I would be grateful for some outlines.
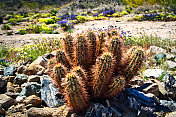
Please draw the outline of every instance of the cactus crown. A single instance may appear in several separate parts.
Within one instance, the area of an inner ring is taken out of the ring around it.
[[[122,56],[122,44],[122,40],[118,34],[117,30],[111,30],[108,34],[104,32],[99,32],[101,33],[97,36],[93,31],[89,31],[86,36],[82,35],[78,35],[74,41],[72,35],[67,35],[64,41],[64,50],[60,49],[56,51],[55,59],[49,62],[49,66],[48,69],[54,69],[53,72],[54,72],[52,76],[56,83],[59,89],[62,89],[65,101],[72,111],[79,112],[85,110],[89,105],[90,101],[88,97],[93,98],[109,98],[113,96],[116,96],[119,92],[123,90],[124,86],[137,74],[137,72],[141,65],[144,55],[143,50],[137,47],[131,47],[128,52],[124,54],[126,56]],[[104,46],[105,41],[108,43]],[[64,77],[64,81],[60,80]],[[63,87],[61,84],[64,83]]]

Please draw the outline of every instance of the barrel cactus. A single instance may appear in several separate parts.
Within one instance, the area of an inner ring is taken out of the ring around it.
[[[138,47],[132,47],[126,52],[128,53],[123,53],[125,49],[122,45],[123,41],[118,34],[117,30],[112,30],[108,33],[104,32],[100,32],[97,36],[94,31],[89,31],[86,35],[82,34],[73,39],[72,35],[66,35],[66,38],[64,38],[64,44],[63,49],[57,50],[54,58],[49,62],[48,71],[52,71],[54,75],[50,74],[59,90],[62,92],[66,103],[70,108],[73,112],[82,112],[87,109],[89,105],[91,100],[102,98],[111,98],[112,96],[116,96],[123,90],[125,85],[129,83],[132,78],[136,75],[140,67],[144,57],[144,53],[142,49]]]

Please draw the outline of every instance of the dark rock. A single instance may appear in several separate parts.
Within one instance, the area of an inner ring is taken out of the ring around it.
[[[15,67],[16,66],[9,66],[11,67],[6,67],[4,70],[4,76],[15,76],[15,72],[17,71]]]
[[[40,76],[36,75],[32,75],[28,77],[28,82],[36,82],[40,83]]]
[[[4,67],[3,69],[0,65],[0,75],[4,75]]]
[[[19,96],[19,93],[8,92],[4,93],[8,96],[9,96],[14,99],[18,96]]]
[[[54,57],[54,55],[50,53],[46,53],[44,56],[45,58],[50,59]]]
[[[13,83],[13,82],[15,78],[15,76],[7,76],[2,78],[8,81],[6,82],[10,82]]]
[[[0,97],[0,104],[2,107],[3,108],[6,110],[15,103],[14,99],[13,99],[10,97],[4,94],[1,94]]]
[[[93,105],[92,103],[90,107],[86,112],[85,117],[103,117],[107,116],[108,117],[112,117],[112,113],[113,113],[111,109],[102,105],[102,104],[97,103],[93,103]]]
[[[153,113],[156,111],[156,108],[152,107],[150,107],[142,106],[139,114],[138,117],[156,117],[156,114]]]
[[[63,105],[64,103],[65,102],[61,99],[58,99],[62,97],[61,96],[60,92],[59,92],[57,87],[55,87],[52,80],[48,78],[50,78],[50,77],[46,75],[42,77],[42,81],[41,82],[42,86],[41,93],[41,99],[50,107],[55,107],[59,105]]]
[[[136,85],[140,86],[144,85],[144,81],[141,79],[135,79],[131,81],[130,82],[131,85]]]
[[[27,80],[27,78],[28,76],[24,74],[17,74],[17,75],[14,80],[14,84],[16,84],[20,85],[26,82]]]
[[[27,67],[23,65],[21,66],[17,69],[17,73],[20,74],[24,74],[29,75],[29,71]]]
[[[164,60],[166,59],[166,54],[162,53],[160,54],[158,54],[154,55],[153,60],[153,62],[157,62],[155,63],[159,64]]]
[[[7,90],[7,81],[3,79],[0,77],[0,94],[2,94],[6,92]]]
[[[165,75],[163,79],[164,83],[163,82],[164,85],[165,90],[166,88],[166,92],[167,90],[169,95],[172,99],[176,100],[176,80],[173,75],[169,74]]]
[[[41,85],[37,83],[27,83],[25,87],[24,87],[20,93],[21,96],[26,96],[27,97],[31,95],[35,95],[39,97],[40,97],[41,93]]]
[[[135,99],[136,100],[140,102],[142,104],[146,105],[147,106],[151,106],[151,107],[155,105],[155,101],[152,99],[144,95],[145,94],[137,90],[130,88],[129,89],[128,87],[127,92],[130,97],[134,97]]]
[[[151,93],[158,97],[159,95],[159,89],[157,84],[155,83],[153,83],[141,91],[145,92],[143,93]]]
[[[170,109],[169,110],[173,112],[176,111],[176,102],[172,101],[162,100],[160,100],[161,105],[162,105],[166,107]]]
[[[1,106],[0,104],[0,115],[2,116],[3,115],[4,116],[5,115],[5,111]]]
[[[22,90],[22,88],[18,86],[19,87],[15,87],[14,91],[17,93],[20,93]]]

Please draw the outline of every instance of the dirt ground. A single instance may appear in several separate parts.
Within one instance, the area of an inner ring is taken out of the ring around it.
[[[157,37],[172,39],[176,40],[176,22],[160,22],[148,21],[136,22],[138,21],[128,22],[126,19],[129,17],[127,16],[123,18],[112,18],[109,20],[101,20],[91,21],[84,23],[75,25],[73,31],[74,32],[73,35],[78,34],[85,32],[90,29],[97,30],[101,29],[103,30],[107,30],[109,26],[110,27],[112,26],[117,28],[121,30],[118,31],[123,32],[121,31],[127,32],[127,35],[139,36],[143,34],[148,35],[159,36]],[[4,35],[2,30],[0,30],[1,31],[0,40],[0,47],[6,46],[19,47],[23,45],[32,43],[33,42],[32,39],[40,38],[38,39],[52,37],[59,38],[64,37],[65,33],[55,34],[31,34],[19,35],[15,35],[7,36],[5,33]]]

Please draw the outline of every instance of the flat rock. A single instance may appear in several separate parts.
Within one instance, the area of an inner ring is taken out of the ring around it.
[[[24,74],[17,74],[17,75],[14,80],[14,84],[16,84],[20,85],[26,82],[27,80],[27,78],[28,76]]]
[[[11,116],[15,113],[20,112],[25,112],[26,111],[25,106],[24,104],[17,104],[19,105],[14,105],[9,108],[7,112],[7,115],[10,116]]]
[[[36,107],[40,107],[42,104],[42,100],[38,97],[36,95],[32,95],[30,96],[25,98],[23,101],[24,104],[27,105],[32,104],[29,106]]]
[[[164,74],[165,74],[164,70],[160,69],[148,69],[144,71],[143,74],[144,77],[149,77],[147,78],[151,77],[158,78],[160,77]]]
[[[158,97],[159,95],[159,89],[157,84],[155,83],[154,83],[150,85],[149,86],[143,89],[143,92],[147,93],[151,93]]]
[[[46,67],[47,69],[47,65],[48,59],[47,59],[43,56],[39,56],[35,61],[30,64],[28,70],[29,68],[30,74],[35,74],[39,71],[44,71],[45,69]]]
[[[169,69],[172,69],[176,68],[176,62],[170,61],[169,60],[165,62],[165,63]]]
[[[32,75],[28,77],[28,82],[38,82],[39,84],[40,80],[40,76],[36,75]]]
[[[152,54],[157,54],[164,53],[168,52],[164,49],[156,46],[150,46],[150,48],[146,51],[148,55],[149,54],[151,53]]]
[[[0,106],[1,104],[2,108],[7,109],[15,103],[14,99],[13,99],[10,97],[4,94],[1,94],[0,97]]]
[[[62,97],[61,96],[60,92],[59,92],[57,87],[55,87],[52,80],[48,78],[50,78],[50,77],[46,75],[42,77],[41,85],[42,83],[41,96],[42,100],[50,107],[55,107],[59,105],[63,105],[64,103],[62,99],[58,99]]]
[[[169,110],[173,112],[176,111],[176,102],[172,101],[162,100],[160,100],[161,105],[162,105],[169,108]]]
[[[9,96],[14,99],[18,96],[19,96],[19,93],[8,92],[4,93],[8,96]]]
[[[14,84],[10,82],[8,82],[7,85],[7,92],[14,92]]]
[[[62,107],[54,108],[47,108],[49,107],[43,108],[34,108],[34,107],[29,109],[28,111],[27,109],[27,113],[28,117],[70,117],[71,114],[69,109],[65,106],[60,106]]]
[[[176,112],[170,112],[172,113],[167,113],[165,117],[176,117]]]
[[[15,76],[15,72],[17,71],[15,67],[16,66],[9,66],[11,67],[6,67],[4,70],[4,76]]]
[[[17,69],[17,73],[20,74],[24,74],[29,75],[30,74],[29,71],[27,67],[23,65],[22,65]]]
[[[7,82],[4,78],[3,80],[0,76],[0,94],[5,93],[7,89]]]
[[[12,84],[15,78],[15,76],[7,76],[2,78],[8,81],[6,82],[12,82]]]

